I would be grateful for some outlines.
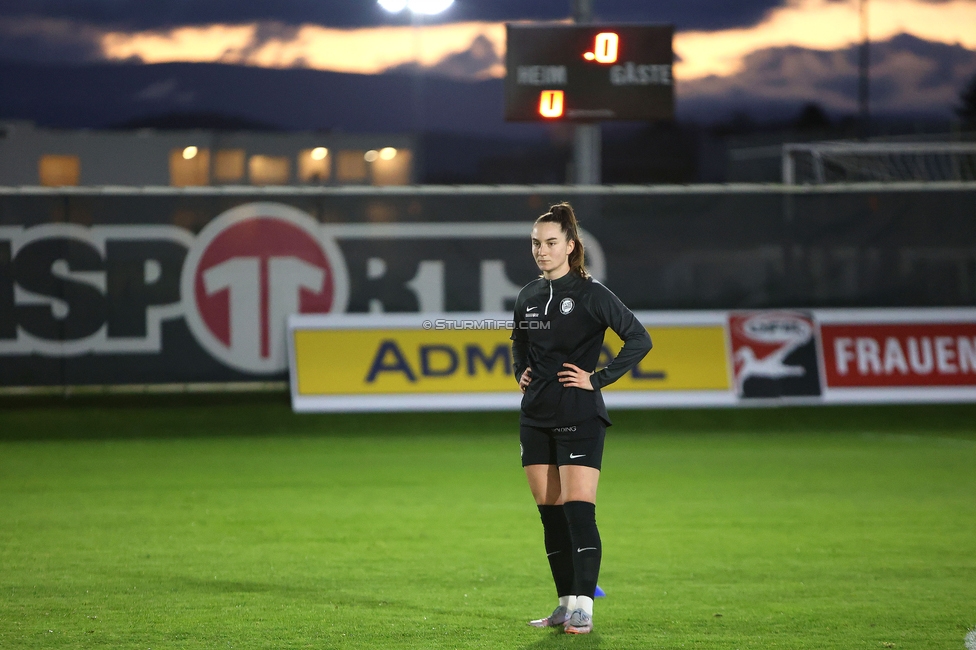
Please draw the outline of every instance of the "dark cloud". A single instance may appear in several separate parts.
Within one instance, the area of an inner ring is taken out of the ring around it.
[[[372,0],[29,0],[0,0],[0,17],[17,18],[58,18],[131,30],[162,28],[181,25],[264,21],[295,25],[311,23],[334,27],[352,27],[388,24],[409,24],[410,18],[406,12],[396,16],[386,13]],[[743,0],[737,3],[718,0],[659,0],[653,3],[646,0],[595,0],[595,19],[603,21],[629,21],[674,23],[680,29],[715,29],[756,24],[768,10],[784,4],[785,0]],[[456,0],[455,4],[438,19],[426,18],[426,22],[533,20],[555,20],[570,17],[571,0]]]
[[[193,103],[196,96],[195,91],[181,90],[179,79],[172,77],[167,79],[150,83],[134,95],[134,99],[138,102],[159,103],[167,103],[179,106],[187,106]]]
[[[27,18],[20,20],[0,18],[0,60],[41,63],[94,61],[102,58],[101,50],[97,43],[102,31],[87,25],[80,25],[68,20]]]
[[[817,103],[835,115],[852,114],[857,111],[858,83],[858,48],[854,46],[843,50],[823,51],[792,47],[766,49],[752,53],[745,58],[743,71],[728,77],[711,77],[678,83],[679,113],[687,117],[716,122],[736,112],[746,112],[760,118],[771,112],[782,112],[785,106],[801,106],[806,103]],[[871,47],[870,90],[872,111],[884,114],[922,114],[949,117],[958,100],[959,91],[976,72],[976,53],[961,46],[932,42],[903,34],[884,42],[873,43]]]
[[[484,77],[488,75],[493,67],[502,63],[502,57],[495,50],[493,43],[483,35],[479,35],[473,42],[471,47],[465,51],[450,55],[434,66],[431,72],[454,78],[465,79]]]
[[[449,55],[435,65],[424,69],[424,73],[436,76],[441,76],[453,79],[470,81],[489,77],[493,67],[503,63],[503,58],[495,49],[493,43],[483,35],[478,35],[468,49]],[[417,65],[412,62],[388,68],[387,73],[415,73]]]
[[[275,22],[262,22],[257,24],[254,36],[250,42],[243,48],[226,50],[223,54],[222,61],[232,61],[245,59],[259,50],[270,41],[278,41],[287,42],[292,40],[296,37],[299,30],[298,26]]]
[[[720,0],[658,0],[652,3],[645,0],[594,0],[594,19],[603,22],[641,22],[674,23],[679,30],[709,30],[752,25],[758,22],[770,10],[786,4],[785,0],[744,0],[740,2],[724,2]],[[521,0],[497,0],[490,2],[479,2],[475,0],[458,0],[453,10],[460,20],[487,20],[498,21],[531,19],[542,20],[566,18],[570,16],[571,2],[567,0],[535,0],[528,2]]]

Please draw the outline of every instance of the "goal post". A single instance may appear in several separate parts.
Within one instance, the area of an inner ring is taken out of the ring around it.
[[[945,142],[941,143],[891,143],[826,142],[822,143],[785,143],[782,148],[782,182],[787,185],[868,182],[943,181],[976,181],[976,143]]]

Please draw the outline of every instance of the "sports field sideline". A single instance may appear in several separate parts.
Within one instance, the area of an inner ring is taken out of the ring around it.
[[[527,627],[526,620],[549,613],[554,600],[537,514],[520,471],[515,413],[294,416],[282,396],[8,399],[0,403],[0,642],[2,648],[786,648],[792,649],[965,648],[965,637],[976,624],[976,405],[617,412],[608,439],[597,513],[605,546],[600,584],[609,596],[597,601],[594,634],[578,638]]]

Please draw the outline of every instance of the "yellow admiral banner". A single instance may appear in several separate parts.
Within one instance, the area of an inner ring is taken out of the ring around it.
[[[670,391],[681,390],[730,390],[730,370],[727,363],[725,327],[721,324],[710,325],[656,326],[647,324],[647,318],[642,318],[652,340],[653,348],[636,368],[603,391],[646,390]],[[622,342],[612,331],[608,329],[598,367],[605,367],[622,346]]]
[[[517,408],[521,396],[512,372],[510,317],[480,314],[339,316],[295,315],[288,321],[293,404],[296,410],[407,410]],[[720,315],[698,313],[682,319],[673,315],[638,314],[653,339],[654,347],[640,365],[603,391],[608,405],[660,405],[671,394],[679,405],[686,404],[690,394],[704,391],[724,404],[732,395],[727,361],[725,328]],[[608,364],[623,343],[609,330],[598,367]]]

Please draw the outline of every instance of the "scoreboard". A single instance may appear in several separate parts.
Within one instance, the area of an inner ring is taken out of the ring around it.
[[[510,121],[554,121],[593,122],[611,120],[655,120],[673,118],[674,94],[672,41],[674,30],[673,25],[622,24],[618,25],[574,24],[507,24],[505,95],[505,120]]]

